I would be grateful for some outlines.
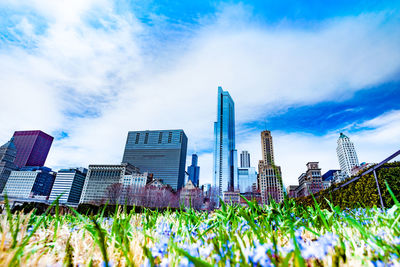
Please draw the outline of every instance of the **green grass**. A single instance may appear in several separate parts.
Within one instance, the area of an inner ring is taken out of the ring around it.
[[[159,212],[145,209],[141,213],[127,212],[124,206],[117,207],[112,216],[104,217],[104,210],[93,216],[81,214],[72,209],[69,214],[60,214],[57,201],[43,215],[36,215],[34,211],[28,214],[22,212],[12,213],[6,197],[5,214],[0,215],[0,266],[50,266],[58,264],[64,266],[152,266],[156,265],[183,266],[335,266],[373,266],[382,263],[399,265],[400,247],[400,204],[392,194],[395,205],[384,211],[377,208],[362,208],[351,210],[343,210],[328,203],[330,209],[321,209],[317,203],[312,207],[301,207],[291,200],[280,204],[273,203],[268,206],[262,206],[250,201],[247,207],[225,205],[211,213],[196,211],[192,209]]]

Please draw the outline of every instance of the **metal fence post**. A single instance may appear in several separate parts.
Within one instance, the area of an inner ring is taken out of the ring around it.
[[[384,206],[382,197],[378,181],[375,169],[374,168],[373,172],[377,187],[379,196],[380,198],[380,200],[382,208],[382,209],[386,208]]]

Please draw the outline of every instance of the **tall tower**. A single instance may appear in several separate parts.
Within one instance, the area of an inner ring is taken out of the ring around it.
[[[234,102],[230,95],[227,91],[223,91],[221,87],[218,87],[217,119],[217,120],[214,124],[214,136],[215,140],[214,145],[214,184],[218,189],[220,198],[222,198],[225,191],[234,191],[235,180],[237,180],[237,152],[235,148],[235,119]]]
[[[282,179],[281,170],[280,166],[276,166],[274,162],[274,158],[272,140],[271,131],[266,130],[261,133],[261,138],[262,160],[260,160],[258,165],[259,171],[259,182],[258,182],[261,193],[263,203],[268,203],[271,198],[280,203],[283,199],[283,186]]]
[[[242,151],[240,155],[240,167],[243,168],[250,168],[250,153],[249,155],[248,151]]]
[[[17,154],[16,156],[15,163],[19,168],[27,166],[43,166],[45,162],[52,143],[53,141],[53,137],[39,130],[33,131],[16,131],[13,136],[15,145],[17,150]]]
[[[200,168],[197,164],[198,162],[198,158],[197,154],[192,154],[192,164],[189,166],[188,167],[187,171],[189,175],[189,180],[191,180],[193,184],[197,187],[199,186],[199,176]]]
[[[336,148],[339,163],[340,165],[341,170],[347,177],[351,176],[351,172],[352,168],[359,165],[358,159],[353,143],[349,140],[351,139],[342,133],[340,133],[340,135],[337,141],[337,150]]]
[[[0,147],[0,193],[2,192],[5,186],[12,171],[13,171],[17,170],[17,166],[14,163],[16,156],[17,153],[15,145],[12,137],[11,140],[7,142],[7,143]]]

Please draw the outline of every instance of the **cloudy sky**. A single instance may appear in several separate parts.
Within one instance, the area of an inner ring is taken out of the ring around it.
[[[378,162],[400,148],[400,5],[394,1],[358,1],[346,0],[324,1],[254,1],[250,4],[242,2],[191,1],[25,0],[0,0],[0,142],[5,143],[16,130],[40,129],[56,137],[45,164],[54,169],[98,163],[120,163],[128,130],[163,129],[184,129],[189,139],[188,154],[199,153],[201,183],[212,182],[213,123],[216,119],[217,86],[221,86],[230,92],[236,107],[237,151],[248,150],[251,154],[251,162],[254,167],[261,157],[260,131],[267,129],[272,130],[276,163],[282,166],[284,185],[295,184],[299,175],[304,172],[308,161],[319,161],[323,172],[337,168],[336,141],[340,132],[346,133],[355,144],[360,162]]]

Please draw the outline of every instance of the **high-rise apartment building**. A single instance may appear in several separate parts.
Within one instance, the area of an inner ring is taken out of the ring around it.
[[[193,154],[192,157],[192,162],[190,166],[188,166],[188,170],[187,170],[189,177],[188,179],[191,180],[194,186],[199,187],[199,179],[200,167],[196,164],[198,164],[198,158],[197,154]]]
[[[14,143],[16,147],[17,153],[14,163],[20,168],[27,166],[44,166],[45,162],[53,140],[53,137],[41,131],[38,130],[34,131],[18,131],[14,132],[13,139],[14,137]]]
[[[242,151],[240,155],[240,167],[243,168],[250,168],[250,153],[249,155],[248,151]]]
[[[359,165],[358,159],[353,143],[349,140],[351,139],[342,133],[340,133],[340,135],[337,141],[337,149],[336,149],[339,162],[342,173],[344,173],[347,177],[351,176],[351,172],[353,168]]]
[[[49,199],[50,202],[53,202],[57,197],[61,195],[59,199],[59,203],[65,203],[78,204],[80,200],[86,176],[88,170],[84,168],[73,168],[69,169],[63,169],[59,170],[56,176],[51,193]]]
[[[281,202],[283,199],[283,186],[282,179],[281,170],[280,166],[276,166],[274,162],[274,157],[272,139],[271,132],[267,130],[261,133],[261,143],[262,157],[263,159],[259,161],[258,170],[259,168],[259,186],[263,203],[269,203],[271,198],[277,202]]]
[[[141,172],[147,172],[153,174],[154,179],[161,179],[163,183],[171,186],[174,190],[178,190],[184,185],[185,177],[186,158],[187,150],[187,144],[188,140],[183,130],[159,130],[155,131],[129,131],[122,162],[131,164],[139,168]]]
[[[214,184],[218,189],[219,197],[223,198],[223,192],[234,191],[234,186],[237,179],[237,151],[235,148],[235,115],[234,102],[228,91],[223,91],[221,87],[218,87],[217,121],[214,124],[214,149],[213,180]]]
[[[96,204],[109,200],[116,203],[119,199],[109,199],[116,195],[123,193],[121,192],[111,192],[113,184],[123,184],[125,175],[139,173],[139,169],[136,167],[128,163],[123,163],[118,165],[89,165],[89,169],[87,175],[84,185],[80,203],[94,203]]]
[[[13,141],[13,137],[12,139],[0,147],[0,192],[1,194],[3,190],[12,171],[14,171],[18,169],[14,162],[16,155],[16,148]]]
[[[46,199],[49,197],[54,181],[56,174],[49,168],[41,166],[42,167],[24,167],[17,171],[12,171],[4,189],[2,193],[7,193],[10,197],[23,198],[37,198]]]

